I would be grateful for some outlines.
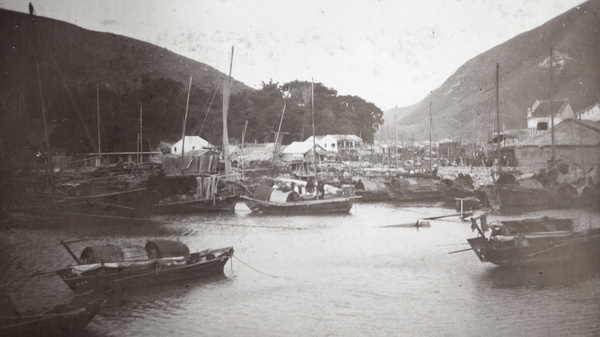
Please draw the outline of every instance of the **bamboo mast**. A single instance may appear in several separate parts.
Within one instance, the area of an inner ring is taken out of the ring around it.
[[[143,161],[143,136],[142,132],[143,128],[143,105],[141,102],[140,106],[140,110],[139,125],[140,132],[139,130],[140,138],[139,140],[140,144],[139,148],[140,150],[140,157],[139,162],[142,163]]]
[[[247,130],[248,120],[246,120],[244,129],[242,133],[242,137],[241,154],[241,165],[242,171],[241,169],[242,177],[243,177],[244,156],[244,144],[246,132]]]
[[[430,118],[429,121],[429,166],[429,171],[431,175],[432,173],[432,116],[431,109],[432,103],[430,100],[429,111]]]
[[[98,144],[98,154],[101,155],[101,143],[100,124],[100,114],[99,95],[99,86],[97,83],[97,124]]]
[[[313,150],[313,164],[315,172],[315,179],[316,197],[317,201],[319,198],[318,184],[317,165],[316,161],[317,157],[316,147],[315,130],[314,106],[314,81],[311,77],[311,108],[312,118]]]
[[[551,117],[551,144],[552,148],[551,163],[553,164],[555,160],[555,147],[554,124],[554,118],[553,91],[553,49],[551,46],[550,51],[550,55],[549,59],[550,65],[550,95]]]
[[[39,91],[40,97],[41,106],[44,128],[44,132],[46,147],[49,175],[51,188],[53,195],[55,192],[54,180],[53,171],[53,162],[52,155],[50,149],[49,134],[48,130],[47,121],[44,98],[43,93],[42,84],[39,55],[39,51],[37,38],[35,18],[33,5],[29,2],[29,8],[33,30],[32,28],[32,32],[35,46],[36,66],[38,78]]]
[[[276,163],[277,156],[279,152],[278,150],[278,146],[280,134],[280,132],[286,108],[288,96],[287,92],[286,95],[284,99],[284,104],[278,128],[276,135],[275,142],[273,157],[273,165],[277,164]],[[289,91],[290,90],[290,86],[289,85],[288,90]]]
[[[185,136],[186,123],[188,112],[190,95],[192,82],[192,76],[190,76],[188,92],[187,99],[186,108],[183,123],[182,140],[182,144],[181,155],[182,165],[184,162],[184,156]]]
[[[232,65],[234,53],[234,46],[232,46],[231,52],[231,56],[229,74],[228,81],[226,85],[224,81],[224,86],[226,86],[223,91],[223,141],[222,141],[224,161],[225,165],[225,174],[231,173],[231,164],[229,160],[229,150],[227,120],[229,106],[230,94],[232,86],[232,76],[231,78],[232,70]]]
[[[499,102],[499,63],[497,63],[496,70],[495,86],[496,86],[495,90],[496,94],[496,99],[495,106],[496,104],[497,126],[498,146],[497,150],[498,166],[498,171],[502,171],[501,157],[501,153],[500,132],[500,123]]]

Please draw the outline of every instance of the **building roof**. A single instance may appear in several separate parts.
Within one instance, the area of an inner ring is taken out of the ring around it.
[[[536,118],[537,117],[548,117],[552,115],[556,116],[563,108],[568,102],[567,98],[563,100],[556,100],[551,102],[550,100],[542,101],[536,101],[532,109],[532,117]]]
[[[313,144],[309,142],[292,142],[291,144],[286,147],[285,148],[282,152],[282,153],[287,154],[305,154],[313,149]],[[317,144],[316,146],[318,150],[324,150],[322,147]]]
[[[556,146],[600,146],[600,122],[585,120],[580,121],[576,119],[566,119],[555,126],[554,137],[554,142]],[[546,131],[531,135],[516,146],[518,147],[535,146],[541,147],[546,146],[552,146],[552,135],[551,131]]]
[[[596,103],[594,104],[589,106],[576,112],[575,115],[578,116],[592,110],[597,107],[600,107],[600,103]]]
[[[338,134],[334,135],[327,135],[339,141],[361,141],[363,140],[359,137],[355,135],[340,135]]]

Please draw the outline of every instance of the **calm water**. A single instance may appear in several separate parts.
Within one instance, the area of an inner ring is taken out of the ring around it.
[[[75,296],[56,275],[30,277],[35,272],[51,272],[72,262],[70,257],[60,244],[60,240],[88,240],[70,245],[78,256],[86,245],[110,243],[144,243],[149,238],[181,239],[192,251],[233,245],[236,251],[234,260],[225,266],[225,277],[207,281],[182,283],[174,286],[108,294],[106,306],[86,328],[87,336],[274,336],[291,335],[314,336],[574,336],[600,336],[600,275],[596,272],[552,270],[530,270],[515,274],[498,267],[480,262],[473,252],[446,254],[451,251],[467,249],[466,239],[475,236],[468,223],[454,218],[432,221],[430,228],[382,228],[377,226],[413,223],[419,218],[453,213],[453,210],[422,205],[357,204],[349,215],[284,217],[251,214],[244,204],[239,203],[234,214],[160,217],[164,223],[122,224],[111,222],[101,225],[67,224],[61,229],[44,227],[0,229],[2,292],[11,296],[21,310],[70,302]],[[556,211],[542,214],[579,217],[598,226],[598,215],[573,211]],[[535,216],[543,213],[522,215]]]

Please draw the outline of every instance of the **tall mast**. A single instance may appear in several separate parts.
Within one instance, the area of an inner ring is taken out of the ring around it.
[[[188,91],[186,107],[183,123],[182,140],[182,146],[181,153],[182,165],[184,161],[184,154],[185,136],[186,122],[187,118],[189,105],[189,101],[191,89],[192,80],[192,76],[190,76],[189,86]]]
[[[225,174],[231,172],[231,164],[229,160],[229,150],[227,120],[230,98],[230,94],[232,86],[232,76],[231,78],[232,70],[232,65],[234,53],[234,46],[232,46],[231,52],[231,56],[229,74],[227,83],[226,85],[224,81],[223,100],[223,142],[222,140],[223,148],[223,153],[225,165]]]
[[[246,120],[244,129],[242,133],[242,137],[241,152],[241,166],[242,170],[240,170],[242,174],[242,178],[243,176],[244,157],[244,144],[246,132],[247,130],[248,120]]]
[[[431,108],[432,102],[430,101],[429,109],[429,113],[430,117],[429,124],[430,129],[429,132],[429,154],[430,152],[429,161],[429,171],[431,175],[432,173],[432,117]]]
[[[317,187],[318,185],[317,165],[316,161],[317,157],[316,146],[315,132],[314,103],[314,81],[311,77],[311,108],[312,118],[313,150],[313,164],[315,172],[315,183]],[[317,189],[317,193],[316,194],[318,200],[319,198],[318,187]]]
[[[498,148],[497,147],[498,169],[500,171],[502,170],[501,157],[501,153],[500,132],[500,123],[499,102],[499,63],[497,63],[496,72],[495,85],[496,97],[495,106],[496,104],[497,126]]]
[[[276,162],[277,156],[279,152],[278,150],[278,146],[280,134],[281,127],[285,112],[288,97],[286,92],[286,95],[284,99],[284,104],[281,116],[280,121],[276,135],[275,142],[273,158],[273,164],[277,163]],[[290,86],[288,86],[288,91],[290,90]]]
[[[139,140],[140,144],[139,148],[140,150],[140,163],[144,162],[143,161],[143,136],[142,132],[143,128],[143,105],[141,102],[140,107],[140,111],[139,124],[140,132],[139,130],[140,138]]]
[[[99,86],[97,83],[97,124],[98,144],[98,153],[100,156],[101,152],[101,143],[100,124],[100,114],[99,95]]]
[[[554,125],[554,118],[553,91],[553,49],[551,46],[550,51],[550,55],[549,59],[550,63],[550,95],[551,117],[551,144],[552,148],[551,163],[554,163],[555,159],[555,148]]]
[[[47,123],[46,113],[42,87],[41,73],[40,68],[38,44],[37,37],[35,21],[34,10],[33,5],[29,2],[29,8],[31,19],[33,30],[32,28],[32,33],[34,38],[36,61],[36,65],[41,105],[42,114],[44,126],[44,134],[45,138],[49,175],[51,188],[53,195],[55,192],[54,180],[53,171],[53,162],[52,155],[50,150],[49,135]]]

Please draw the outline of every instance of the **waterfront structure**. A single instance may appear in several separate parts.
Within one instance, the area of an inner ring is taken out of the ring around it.
[[[528,108],[527,115],[527,123],[530,134],[536,134],[541,131],[551,130],[552,126],[552,119],[554,119],[554,124],[555,126],[564,120],[570,118],[576,118],[568,99],[554,101],[546,100],[542,101],[536,100],[531,108]]]
[[[556,159],[566,163],[572,163],[588,169],[599,166],[600,162],[600,123],[592,121],[586,120],[567,119],[556,125],[554,133],[555,143],[555,153]],[[552,156],[552,138],[550,132],[541,132],[536,134],[531,135],[518,144],[515,148],[515,156],[520,166],[525,166],[537,169],[546,168],[548,163]]]

